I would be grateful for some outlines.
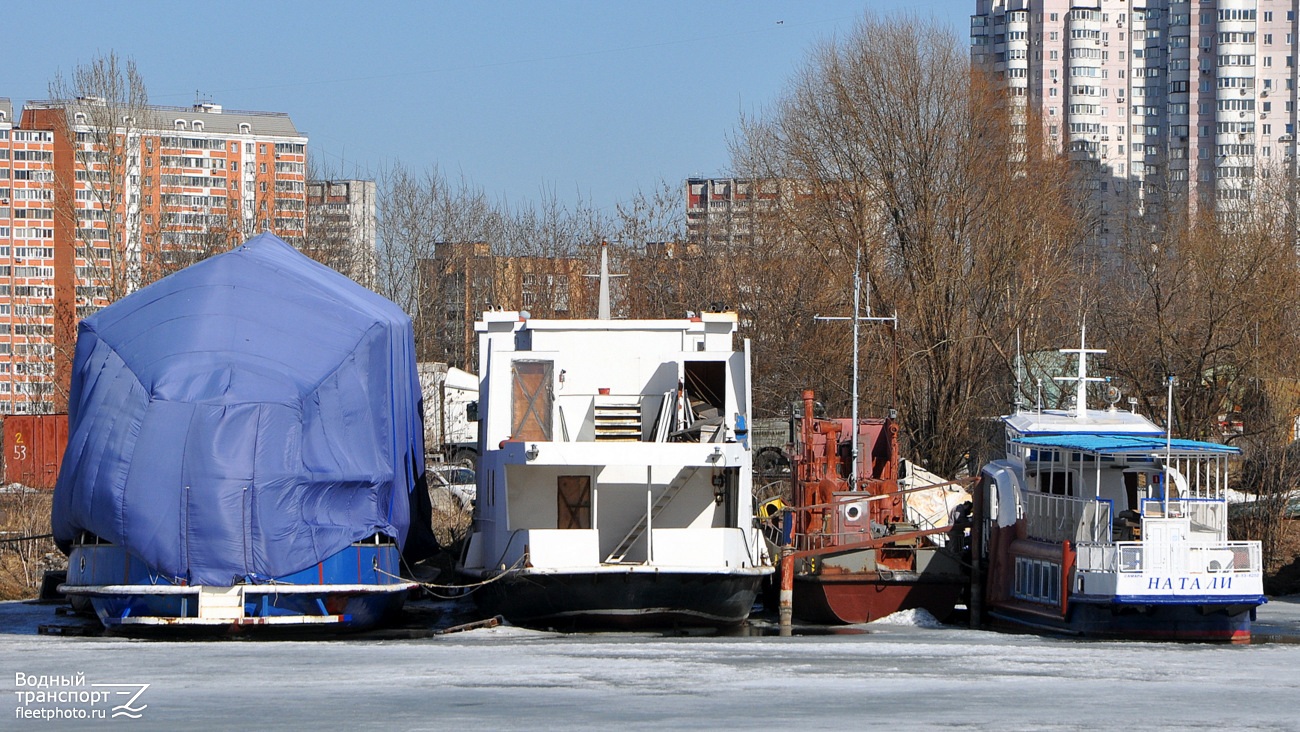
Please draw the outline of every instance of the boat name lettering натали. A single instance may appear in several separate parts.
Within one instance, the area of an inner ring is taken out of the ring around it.
[[[1182,576],[1184,577],[1150,577],[1147,581],[1147,590],[1196,590],[1200,589],[1209,590],[1218,589],[1222,590],[1231,589],[1232,583],[1232,576],[1225,576],[1206,578],[1207,582],[1202,585],[1202,578]]]

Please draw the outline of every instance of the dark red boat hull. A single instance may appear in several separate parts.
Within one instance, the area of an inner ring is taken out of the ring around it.
[[[941,621],[948,620],[960,600],[963,586],[960,582],[923,581],[915,575],[903,576],[898,573],[888,576],[871,572],[817,575],[795,575],[793,606],[794,615],[802,621],[823,624],[849,624],[871,622],[902,610],[924,609]]]

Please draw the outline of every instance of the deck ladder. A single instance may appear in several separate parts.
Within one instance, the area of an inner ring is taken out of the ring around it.
[[[685,467],[680,470],[677,475],[653,504],[649,512],[650,519],[657,517],[701,468],[697,467]],[[620,564],[629,550],[644,535],[647,524],[647,516],[643,514],[638,521],[606,558],[604,564]]]

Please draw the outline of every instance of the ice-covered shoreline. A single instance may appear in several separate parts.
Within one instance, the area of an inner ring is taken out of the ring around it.
[[[750,728],[775,724],[834,729],[883,724],[901,730],[943,727],[1010,730],[1080,729],[1121,724],[1141,729],[1278,729],[1295,727],[1294,700],[1300,692],[1300,596],[1272,601],[1261,609],[1257,630],[1289,641],[1246,646],[1080,642],[931,625],[921,617],[860,626],[864,633],[792,637],[661,637],[642,634],[558,634],[503,627],[417,640],[337,640],[306,642],[166,642],[34,635],[37,622],[54,622],[53,607],[0,602],[0,684],[18,713],[21,703],[14,675],[68,677],[83,673],[87,684],[150,684],[137,703],[149,704],[132,728],[174,728],[201,718],[212,728],[303,728],[344,724],[357,729]],[[91,722],[22,719],[14,727],[75,728]]]

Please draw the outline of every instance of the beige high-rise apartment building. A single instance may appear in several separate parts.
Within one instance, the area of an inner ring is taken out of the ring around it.
[[[1094,197],[1103,214],[1145,210],[1166,203],[1228,215],[1250,199],[1252,189],[1273,172],[1295,171],[1297,1],[1293,0],[978,0],[971,21],[971,62],[1005,84],[1021,113],[1018,124],[1041,122],[1046,139],[1075,160],[1095,166]],[[1113,216],[1103,216],[1102,239],[1113,235]]]

